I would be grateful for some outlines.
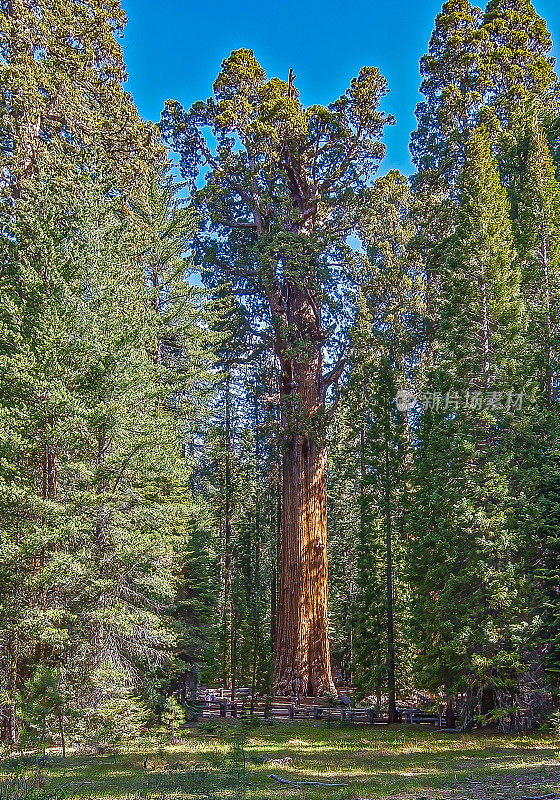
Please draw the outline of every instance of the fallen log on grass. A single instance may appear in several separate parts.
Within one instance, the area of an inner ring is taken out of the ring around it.
[[[296,781],[285,779],[273,774],[272,773],[269,777],[282,784],[291,786],[295,788],[299,788],[303,786],[333,787],[346,787],[350,784],[342,783],[329,783],[310,781]]]
[[[522,796],[522,800],[558,800],[559,796],[557,793],[552,793],[536,796]]]

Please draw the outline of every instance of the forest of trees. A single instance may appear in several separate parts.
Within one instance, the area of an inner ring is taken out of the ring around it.
[[[384,170],[384,129],[395,121],[381,110],[389,86],[376,67],[365,66],[331,105],[303,106],[289,63],[283,78],[267,76],[251,50],[236,50],[224,60],[208,98],[187,109],[169,99],[158,126],[142,120],[129,93],[120,40],[126,21],[120,0],[0,0],[0,197],[2,228],[0,272],[0,740],[11,743],[46,732],[82,743],[125,724],[139,728],[195,698],[196,686],[251,687],[255,696],[336,697],[337,686],[356,687],[356,697],[396,718],[398,703],[418,690],[446,709],[449,727],[494,723],[516,731],[541,724],[557,705],[560,673],[560,92],[547,25],[528,0],[490,0],[484,11],[463,0],[445,2],[421,65],[422,96],[411,144],[413,175]]]

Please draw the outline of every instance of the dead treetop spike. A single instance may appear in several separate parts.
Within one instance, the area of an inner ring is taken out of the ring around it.
[[[293,97],[294,89],[294,80],[296,76],[294,73],[292,68],[291,67],[289,71],[288,90],[288,97],[291,98]]]

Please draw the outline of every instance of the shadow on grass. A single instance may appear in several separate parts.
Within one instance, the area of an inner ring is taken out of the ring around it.
[[[431,792],[428,797],[451,797],[456,795],[433,794],[441,789],[459,793],[478,780],[488,793],[471,796],[480,798],[505,797],[503,785],[551,786],[557,778],[558,769],[553,738],[549,737],[516,737],[493,736],[486,733],[445,735],[439,732],[398,728],[380,730],[350,728],[345,726],[316,726],[301,724],[252,729],[245,744],[245,769],[241,778],[231,764],[231,741],[193,731],[189,738],[161,752],[150,753],[149,770],[144,765],[146,753],[134,752],[111,756],[74,756],[51,767],[45,777],[47,787],[69,785],[78,797],[94,797],[208,800],[227,798],[234,800],[296,800],[351,800],[357,798],[413,797],[422,792]],[[284,787],[270,779],[271,772],[290,780],[311,780],[336,783],[345,782],[349,787]],[[291,756],[292,766],[265,764],[264,758]],[[48,800],[39,797],[26,800]]]

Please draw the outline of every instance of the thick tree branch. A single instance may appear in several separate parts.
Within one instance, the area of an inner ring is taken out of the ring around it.
[[[363,127],[360,125],[357,130],[354,139],[347,152],[338,169],[333,172],[329,178],[328,178],[321,184],[320,189],[321,194],[325,194],[344,173],[352,162],[356,154],[357,149],[362,137]]]
[[[323,377],[322,382],[323,387],[325,391],[331,386],[338,381],[345,369],[347,362],[346,353],[337,361],[332,370]]]
[[[334,416],[338,408],[340,403],[341,395],[340,389],[337,385],[335,397],[331,405],[327,410],[326,417],[327,423],[330,423]]]
[[[254,229],[258,230],[258,225],[254,222],[236,222],[229,220],[221,220],[221,224],[225,227],[228,227],[234,229]]]

